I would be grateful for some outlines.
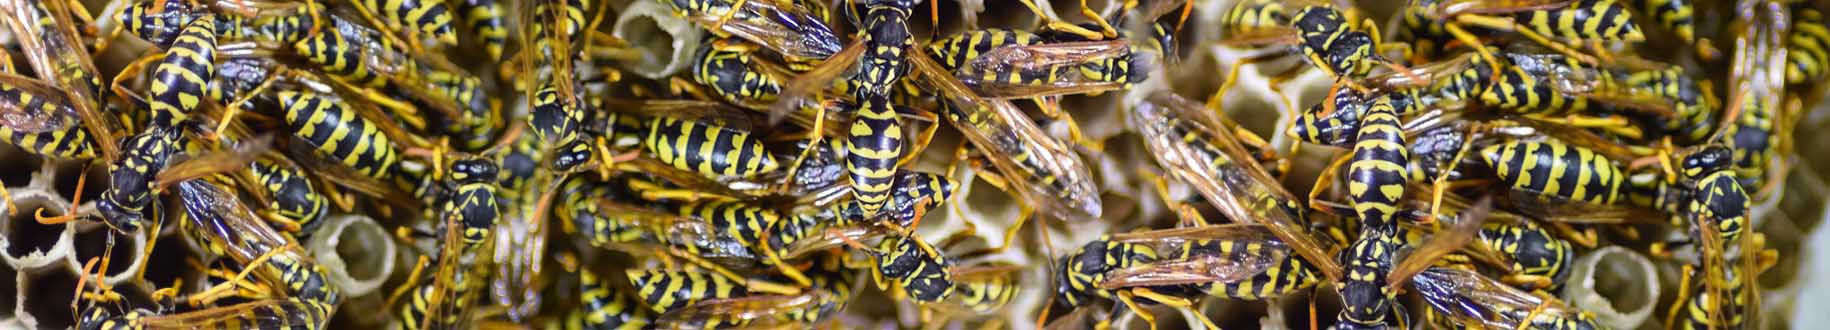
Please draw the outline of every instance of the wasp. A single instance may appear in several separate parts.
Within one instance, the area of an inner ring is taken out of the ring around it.
[[[772,240],[780,240],[779,244],[784,257],[792,259],[840,245],[848,241],[861,241],[868,237],[888,234],[896,228],[911,228],[928,212],[938,207],[952,196],[954,182],[941,174],[905,170],[898,173],[897,185],[885,210],[874,217],[866,217],[855,201],[841,202],[831,210],[838,224],[821,226],[817,224],[795,227],[789,225],[800,225],[793,222],[782,222],[778,230],[773,230]]]
[[[1594,56],[1587,55],[1569,47],[1564,43],[1577,44],[1595,42],[1636,42],[1644,40],[1644,35],[1633,21],[1628,8],[1614,0],[1554,1],[1529,1],[1498,3],[1480,3],[1458,0],[1421,0],[1412,2],[1400,15],[1402,24],[1405,28],[1400,30],[1400,38],[1407,40],[1429,40],[1433,42],[1451,39],[1470,45],[1483,45],[1479,37],[1467,27],[1476,27],[1520,36],[1584,63],[1598,63]],[[1486,47],[1475,47],[1475,51],[1490,61],[1497,61],[1497,57]]]
[[[762,327],[809,326],[844,308],[850,297],[852,286],[848,277],[834,269],[837,261],[816,261],[813,285],[797,294],[763,294],[732,291],[728,294],[718,293],[724,289],[715,283],[697,282],[708,278],[690,276],[693,272],[630,272],[631,283],[655,283],[661,281],[670,285],[677,283],[685,285],[671,291],[677,297],[693,302],[671,309],[657,318],[656,323],[672,327],[701,327],[710,328],[733,327]],[[653,287],[636,285],[645,292]],[[710,284],[708,287],[695,284]]]
[[[1240,68],[1250,64],[1283,58],[1287,54],[1300,54],[1310,66],[1338,78],[1361,78],[1385,61],[1375,52],[1384,46],[1379,43],[1377,27],[1368,19],[1360,21],[1363,15],[1356,10],[1337,9],[1330,3],[1314,1],[1287,2],[1255,0],[1238,2],[1222,16],[1222,28],[1226,33],[1222,45],[1270,49],[1274,51],[1241,59],[1230,64],[1226,79],[1210,99],[1210,105],[1217,107],[1237,80]],[[1301,71],[1293,69],[1271,78],[1271,90],[1281,95],[1282,82],[1295,77]],[[1283,104],[1288,108],[1295,108],[1286,99]],[[1348,80],[1357,90],[1364,88]]]
[[[190,220],[184,224],[190,236],[202,243],[211,253],[231,258],[248,270],[233,279],[236,283],[251,275],[260,282],[282,292],[283,296],[260,299],[236,305],[176,314],[156,315],[136,311],[117,316],[97,307],[85,312],[80,328],[137,328],[161,325],[186,326],[227,326],[244,322],[264,321],[294,323],[303,328],[321,329],[341,299],[338,289],[331,285],[324,270],[310,261],[298,245],[257,220],[255,214],[232,195],[215,184],[199,180],[188,180],[175,185],[184,209]],[[213,302],[232,294],[239,284],[225,283],[190,296],[185,300],[195,305]]]
[[[647,326],[655,320],[655,315],[648,309],[642,307],[636,298],[615,287],[591,271],[581,271],[579,274],[580,306],[568,319],[567,329],[632,329]]]
[[[669,0],[677,16],[684,17],[720,36],[734,36],[758,44],[789,57],[811,60],[825,59],[839,53],[842,45],[835,33],[818,17],[802,6],[794,5],[784,6],[780,3],[768,1],[694,0]]]
[[[1513,288],[1469,270],[1436,267],[1419,272],[1412,280],[1417,290],[1434,311],[1442,314],[1462,326],[1497,328],[1512,328],[1527,327],[1539,329],[1597,329],[1603,327],[1594,320],[1592,315],[1569,306],[1563,302],[1538,296]]]
[[[101,306],[92,306],[81,312],[82,317],[77,320],[77,329],[92,329],[111,330],[176,328],[199,329],[237,329],[244,326],[258,324],[290,329],[323,329],[336,306],[320,302],[293,298],[265,300],[163,315],[148,310],[138,309],[118,315]]]
[[[61,2],[38,2],[15,0],[0,2],[0,10],[7,12],[5,21],[12,29],[14,38],[37,74],[46,82],[64,95],[82,125],[93,139],[103,159],[118,159],[122,152],[115,143],[123,123],[103,112],[100,95],[102,83],[91,57],[78,38],[78,31],[69,21],[69,9]],[[9,63],[5,70],[13,72]]]
[[[376,124],[347,108],[334,97],[307,90],[287,90],[276,93],[285,112],[284,120],[293,131],[295,136],[308,142],[324,157],[334,160],[366,176],[383,181],[392,174],[399,160],[398,150],[389,137],[380,131]]]
[[[1807,3],[1791,4],[1791,21],[1789,33],[1786,38],[1787,64],[1785,75],[1787,83],[1801,85],[1814,82],[1822,81],[1822,77],[1830,66],[1830,28],[1825,27],[1826,21],[1821,11]]]
[[[486,55],[493,60],[501,60],[508,42],[508,33],[505,9],[499,2],[492,0],[464,0],[455,2],[457,9],[463,16],[463,20],[472,30],[473,38],[483,45]]]
[[[80,125],[80,119],[73,116],[75,109],[68,95],[45,83],[24,77],[6,75],[0,78],[0,108],[8,118],[17,118],[0,125],[0,139],[33,153],[45,156],[74,159],[92,158],[97,156],[94,137]]]
[[[775,156],[765,148],[760,138],[751,133],[715,123],[682,118],[660,117],[647,120],[646,135],[643,140],[643,145],[653,157],[682,170],[692,171],[709,177],[718,178],[732,177],[745,178],[773,172],[780,166]]]
[[[412,35],[424,34],[444,45],[457,45],[456,31],[451,27],[454,18],[450,9],[445,2],[436,0],[431,1],[397,0],[384,1],[378,0],[363,0],[354,2],[364,11],[364,15],[380,16],[385,25]]]
[[[942,107],[948,120],[954,124],[970,142],[988,156],[990,163],[1003,175],[991,176],[984,172],[976,172],[981,177],[1022,199],[1026,207],[1023,219],[1031,212],[1039,210],[1054,218],[1077,220],[1099,218],[1102,209],[1096,188],[1078,155],[1059,141],[1046,135],[1013,104],[1007,100],[980,98],[957,79],[944,79],[946,69],[922,53],[911,61],[924,79],[917,79],[924,87],[943,95]]]
[[[1203,295],[1246,300],[1273,298],[1320,282],[1322,278],[1310,263],[1296,255],[1265,226],[1253,224],[1229,224],[1109,235],[1089,243],[1060,260],[1062,272],[1057,281],[1059,297],[1071,306],[1085,306],[1093,298],[1116,299],[1153,325],[1155,316],[1138,307],[1145,303],[1166,305],[1185,309],[1192,308],[1195,299]],[[1203,318],[1203,324],[1216,328],[1212,322]]]

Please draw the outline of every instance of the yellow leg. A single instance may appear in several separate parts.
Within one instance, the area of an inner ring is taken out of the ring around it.
[[[268,260],[280,252],[285,251],[285,247],[277,247],[261,255],[247,263],[243,263],[243,269],[226,283],[214,286],[204,291],[190,297],[186,300],[192,306],[202,306],[213,302],[217,299],[227,296],[229,290],[236,287],[236,283],[241,282],[246,280],[253,270],[258,269]]]
[[[1057,21],[1049,17],[1034,2],[1034,0],[1020,0],[1030,11],[1040,19],[1045,22],[1043,28],[1068,33],[1091,40],[1100,40],[1105,39],[1105,34],[1087,29],[1073,24]],[[1082,7],[1085,12],[1092,12],[1086,8],[1082,0]],[[1097,18],[1097,14],[1093,13],[1092,16]],[[1105,29],[1111,29],[1107,25]]]
[[[14,201],[11,194],[5,187],[5,183],[0,180],[0,202],[4,202],[4,204],[8,210],[8,217],[16,216],[18,212],[18,208]]]
[[[1142,305],[1135,301],[1135,294],[1128,290],[1119,291],[1116,297],[1139,317],[1149,324],[1152,330],[1157,330],[1157,324],[1155,315],[1144,308]]]
[[[1208,223],[1201,215],[1199,211],[1192,206],[1174,199],[1170,195],[1168,185],[1168,181],[1161,176],[1145,168],[1140,168],[1137,172],[1143,178],[1151,183],[1159,198],[1177,214],[1180,221],[1180,227],[1195,227],[1204,226]]]
[[[235,100],[228,105],[226,112],[218,121],[216,132],[225,132],[235,116],[240,112],[243,105],[254,97],[263,93],[278,79],[278,75],[271,75],[260,84]],[[219,138],[218,134],[211,134],[209,137],[213,140]]]
[[[1342,167],[1351,159],[1351,154],[1343,154],[1335,158],[1318,176],[1312,188],[1308,197],[1309,204],[1311,208],[1331,213],[1334,208],[1324,205],[1318,204],[1322,194],[1330,190],[1334,178]]]
[[[1551,278],[1544,276],[1536,275],[1512,274],[1502,277],[1501,282],[1517,287],[1526,286],[1539,290],[1553,286],[1554,282]]]
[[[1195,302],[1186,298],[1171,296],[1159,293],[1144,287],[1140,287],[1125,291],[1133,294],[1137,297],[1141,297],[1155,301],[1163,305],[1185,310],[1198,319],[1207,329],[1214,330],[1221,329],[1218,326],[1195,306]]]
[[[430,263],[429,257],[424,255],[420,255],[413,269],[409,274],[405,283],[393,290],[385,301],[384,306],[391,308],[403,297],[417,286],[417,282],[420,281],[422,273]]]
[[[1101,32],[1105,39],[1112,39],[1118,37],[1117,30],[1112,26],[1102,17],[1088,6],[1086,0],[1080,0],[1080,11],[1082,15],[1093,21],[1100,26]]]
[[[1432,182],[1432,197],[1430,209],[1430,218],[1434,220],[1440,217],[1441,203],[1445,194],[1449,188],[1449,179],[1465,158],[1471,151],[1473,144],[1473,139],[1464,141],[1447,167],[1438,173],[1436,178]],[[1478,125],[1470,128],[1466,136],[1475,136],[1477,132],[1485,127],[1484,125]]]
[[[1688,300],[1692,297],[1691,288],[1691,284],[1694,267],[1691,265],[1685,264],[1680,271],[1680,279],[1679,290],[1672,305],[1666,316],[1665,323],[1667,329],[1673,329],[1676,325],[1678,315],[1687,308]]]
[[[719,18],[709,29],[714,31],[721,30],[724,24],[732,18],[736,12],[740,11],[746,4],[748,0],[738,0],[723,14]]]

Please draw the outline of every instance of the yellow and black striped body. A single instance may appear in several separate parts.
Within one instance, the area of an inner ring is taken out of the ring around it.
[[[566,100],[557,83],[564,82],[547,81],[533,94],[533,103],[528,122],[533,131],[546,145],[555,146],[572,141],[577,139],[580,128],[583,124],[584,111],[578,108],[576,100]]]
[[[1478,56],[1466,56],[1468,64],[1455,73],[1441,77],[1424,86],[1408,88],[1399,88],[1378,92],[1383,94],[1368,95],[1350,88],[1337,89],[1332,99],[1323,102],[1332,102],[1333,112],[1327,113],[1328,103],[1317,103],[1299,116],[1287,133],[1303,142],[1344,147],[1352,144],[1359,128],[1360,118],[1365,114],[1369,98],[1387,98],[1391,100],[1391,107],[1399,117],[1422,111],[1431,105],[1472,101],[1488,90],[1488,82],[1494,67]]]
[[[1589,99],[1559,92],[1539,75],[1529,72],[1523,67],[1524,63],[1514,62],[1513,65],[1500,68],[1498,76],[1484,93],[1479,94],[1483,104],[1521,113],[1541,113],[1556,114],[1582,111],[1589,108]]]
[[[419,285],[413,288],[407,302],[401,306],[400,317],[402,329],[451,329],[460,327],[464,319],[463,313],[472,304],[481,283],[473,279],[479,274],[463,269],[451,273],[453,278],[447,279],[436,278],[437,272],[429,273],[427,278],[420,279]],[[440,288],[440,281],[449,281],[447,287]],[[466,246],[465,254],[476,253]]]
[[[1719,286],[1727,297],[1715,297],[1715,293],[1711,290],[1706,276],[1697,273],[1692,279],[1704,279],[1700,281],[1693,280],[1694,287],[1690,288],[1691,297],[1679,297],[1686,300],[1682,312],[1683,316],[1677,322],[1674,328],[1688,330],[1725,329],[1740,329],[1746,327],[1746,309],[1749,303],[1744,280],[1739,277],[1740,270],[1735,267],[1724,267],[1716,270],[1724,272],[1722,280],[1726,282]]]
[[[749,132],[711,123],[679,118],[663,117],[649,120],[644,145],[651,156],[679,169],[691,171],[710,177],[737,177],[748,178],[775,171],[779,166],[774,155],[764,148],[762,139]]]
[[[455,45],[457,40],[455,32],[451,25],[454,18],[448,6],[441,0],[358,0],[362,6],[373,12],[394,30],[402,32],[407,35],[417,35],[423,37],[430,37],[448,45]]]
[[[1313,270],[1312,266],[1298,256],[1288,255],[1280,262],[1267,268],[1263,272],[1242,280],[1204,285],[1208,295],[1240,300],[1258,300],[1282,297],[1291,292],[1307,288],[1325,280],[1320,274]],[[1176,258],[1189,258],[1196,254],[1211,254],[1230,259],[1245,260],[1262,256],[1267,251],[1284,247],[1267,246],[1266,242],[1255,242],[1235,240],[1210,240],[1191,244]]]
[[[1395,292],[1387,285],[1395,254],[1400,244],[1394,231],[1382,231],[1373,227],[1362,227],[1360,237],[1343,251],[1345,277],[1336,284],[1338,293],[1341,297],[1343,309],[1337,316],[1336,329],[1385,329],[1386,317],[1391,311]]]
[[[617,200],[628,197],[610,184],[596,179],[593,175],[570,176],[562,185],[560,192],[563,199],[555,206],[558,210],[557,215],[561,221],[573,223],[591,245],[601,247],[607,247],[614,243],[624,243],[657,239],[661,236],[657,229],[638,226],[607,210],[603,210],[599,201],[606,199]]]
[[[297,55],[316,65],[325,72],[357,86],[370,87],[380,87],[386,84],[387,80],[383,74],[366,65],[363,57],[368,55],[343,34],[332,30],[327,30],[295,42],[292,47]]]
[[[846,165],[854,198],[861,204],[864,217],[874,217],[890,199],[896,176],[896,168],[903,151],[904,135],[897,113],[885,95],[872,94],[861,100],[854,119],[850,127],[846,145],[848,150]]]
[[[1544,36],[1568,40],[1639,41],[1645,38],[1633,22],[1630,11],[1623,5],[1614,0],[1578,0],[1569,3],[1567,7],[1548,10],[1533,10],[1520,12],[1513,15],[1513,20]]]
[[[1130,268],[1142,263],[1150,262],[1158,258],[1158,253],[1152,246],[1111,240],[1110,236],[1103,236],[1099,239],[1089,242],[1070,254],[1061,257],[1060,261],[1062,271],[1058,272],[1059,276],[1055,281],[1057,297],[1070,306],[1085,306],[1092,303],[1094,298],[1110,299],[1114,296],[1113,291],[1103,288],[1102,283],[1106,281],[1108,273],[1117,270]]]
[[[560,54],[554,52],[569,49],[574,40],[578,40],[585,27],[585,12],[589,1],[579,0],[543,0],[533,4],[531,8],[533,24],[524,25],[524,30],[534,46],[535,55],[543,56],[550,60],[560,58]],[[549,30],[556,26],[558,30]]]
[[[1685,42],[1692,43],[1696,42],[1693,0],[1633,0],[1641,14],[1650,14],[1654,20]]]
[[[215,76],[216,38],[213,14],[205,14],[190,23],[185,28],[167,49],[164,58],[154,69],[150,101],[153,125],[170,128],[176,127],[182,122],[207,99],[209,84]]]
[[[1623,76],[1621,83],[1629,88],[1639,88],[1649,90],[1653,94],[1670,101],[1675,119],[1661,122],[1660,131],[1675,138],[1680,143],[1696,143],[1706,140],[1718,125],[1716,115],[1716,110],[1707,103],[1700,86],[1683,67],[1674,65],[1664,69],[1632,72],[1617,75]]]
[[[1599,205],[1611,205],[1621,199],[1621,187],[1625,178],[1622,170],[1609,159],[1586,148],[1568,145],[1554,140],[1546,140],[1538,142],[1517,141],[1484,147],[1480,152],[1486,163],[1494,169],[1499,178],[1515,191],[1530,193],[1541,198],[1583,202]]]
[[[602,330],[621,329],[634,330],[646,328],[655,318],[650,310],[640,305],[634,297],[619,291],[615,286],[606,282],[592,271],[580,271],[579,276],[580,304],[578,310],[571,315],[567,329],[578,330]]]
[[[765,109],[778,98],[781,92],[781,81],[771,73],[760,66],[759,48],[748,45],[737,39],[716,39],[709,41],[704,45],[692,67],[692,78],[700,84],[709,88],[726,102],[756,109]]]
[[[881,241],[878,248],[884,254],[877,259],[878,272],[885,278],[893,280],[911,300],[925,303],[942,301],[954,293],[954,283],[950,271],[951,263],[932,246],[916,237],[903,235],[888,235]]]
[[[331,316],[334,306],[320,302],[296,298],[270,301],[261,301],[162,315],[143,309],[135,310],[116,316],[105,310],[109,307],[90,307],[77,322],[76,329],[89,330],[126,330],[179,328],[190,329],[295,329],[312,330],[323,329]]]
[[[508,32],[505,19],[506,11],[502,4],[495,0],[455,0],[456,8],[464,18],[465,23],[471,31],[473,39],[482,44],[489,59],[497,61],[502,59],[508,40]]]
[[[1740,236],[1747,227],[1751,216],[1751,199],[1733,171],[1724,170],[1710,173],[1697,179],[1691,193],[1692,199],[1687,213],[1692,219],[1693,224],[1700,226],[1714,226],[1716,231],[1725,242],[1740,242]]]
[[[638,295],[651,311],[662,314],[685,308],[703,300],[739,297],[747,295],[749,291],[738,282],[712,273],[691,271],[644,270],[632,269],[626,272],[631,285],[637,289]]]
[[[272,199],[272,204],[267,206],[279,215],[300,224],[300,235],[306,235],[315,232],[315,228],[322,224],[319,220],[330,212],[329,202],[324,195],[318,193],[304,173],[284,165],[263,159],[256,159],[247,170]]]
[[[1290,26],[1291,18],[1298,9],[1285,6],[1284,1],[1270,0],[1244,0],[1236,3],[1221,16],[1220,23],[1222,35],[1232,37],[1249,35],[1270,29]]]
[[[471,151],[480,151],[491,146],[501,128],[498,124],[500,113],[482,86],[481,80],[477,77],[466,74],[432,70],[428,70],[423,77],[435,97],[452,100],[459,108],[459,116],[453,124],[443,131],[455,137],[456,143],[461,149]]]
[[[981,55],[1001,47],[1012,45],[1034,45],[1044,42],[1039,36],[1026,31],[998,29],[983,29],[963,32],[932,41],[927,46],[928,54],[944,67],[950,70],[957,70]]]
[[[919,216],[937,207],[949,198],[953,187],[953,182],[943,174],[903,170],[899,170],[896,176],[896,183],[890,194],[890,200],[886,205],[887,211],[878,215],[888,217],[888,221],[901,226],[912,226]],[[854,200],[853,203],[846,203],[840,214],[842,220],[855,223],[862,223],[872,217],[864,215],[861,205]]]
[[[1021,288],[1010,273],[1002,276],[978,276],[970,278],[955,278],[954,293],[950,301],[975,313],[986,314],[996,312],[1010,303]]]
[[[1821,11],[1811,6],[1811,2],[1801,2],[1793,4],[1791,29],[1786,39],[1787,61],[1785,75],[1787,84],[1801,84],[1822,82],[1830,66],[1830,27],[1825,26],[1830,21],[1826,21]]]
[[[1574,258],[1571,244],[1531,221],[1517,223],[1490,222],[1482,225],[1479,237],[1481,243],[1494,250],[1510,257],[1508,274],[1539,276],[1552,280],[1551,287],[1545,288],[1523,287],[1528,290],[1555,290],[1567,276],[1570,265]]]
[[[911,15],[914,1],[908,0],[874,0],[869,2],[868,9],[863,19],[864,52],[861,58],[857,74],[851,78],[853,85],[860,87],[855,93],[859,98],[869,98],[873,96],[888,96],[910,69],[905,57],[908,52],[906,48],[915,45],[906,22]]]
[[[1725,118],[1724,131],[1720,135],[1721,140],[1714,142],[1723,144],[1733,151],[1734,159],[1733,169],[1741,180],[1744,187],[1750,187],[1757,191],[1766,185],[1770,175],[1767,171],[1770,162],[1778,156],[1777,145],[1781,138],[1775,127],[1777,110],[1770,106],[1778,102],[1768,102],[1761,99],[1779,97],[1778,95],[1764,95],[1754,93],[1745,97],[1739,113],[1735,118]]]
[[[97,205],[97,209],[110,226],[123,232],[133,232],[139,229],[146,206],[153,202],[150,184],[159,171],[163,170],[170,157],[181,152],[178,148],[183,144],[184,138],[180,128],[167,128],[155,126],[124,140],[121,145],[126,153],[109,165],[111,188],[102,192]]]
[[[1349,194],[1352,205],[1366,229],[1375,229],[1382,233],[1395,233],[1398,205],[1405,196],[1405,187],[1410,180],[1408,168],[1410,155],[1402,127],[1393,105],[1394,101],[1390,95],[1375,100],[1361,119],[1352,150],[1352,158],[1348,166]]]
[[[497,220],[501,215],[501,207],[498,203],[496,182],[498,178],[498,167],[483,157],[456,161],[451,166],[450,178],[456,185],[452,196],[446,200],[445,209],[447,216],[455,216],[460,227],[463,243],[469,245],[481,244],[493,229]]]
[[[739,37],[767,47],[781,54],[791,62],[825,59],[840,52],[843,45],[820,14],[809,12],[808,8],[817,8],[816,2],[797,1],[774,3],[767,6],[754,2],[744,2],[744,7],[731,12],[739,0],[661,0],[673,7],[676,16],[685,17],[721,37]],[[777,36],[794,36],[791,38],[782,38]],[[724,16],[730,19],[720,21]]]
[[[49,88],[29,88],[0,81],[0,106],[9,118],[16,112],[33,116],[59,116],[55,118],[41,118],[46,121],[62,121],[62,124],[25,125],[9,123],[0,126],[0,141],[20,147],[28,152],[44,156],[69,159],[90,158],[96,156],[95,141],[83,125],[73,122],[79,120],[72,115],[75,111],[64,93],[55,93]]]
[[[283,290],[289,297],[335,306],[341,301],[340,290],[332,284],[327,271],[314,263],[297,245],[260,221],[253,211],[235,200],[236,196],[216,185],[202,180],[190,180],[176,184],[179,200],[190,221],[184,225],[190,236],[215,255],[228,257],[247,267],[262,267],[255,272],[255,276],[276,289]],[[263,256],[269,257],[262,264],[254,265],[247,264]]]
[[[1299,48],[1302,53],[1314,67],[1322,69],[1330,76],[1362,77],[1375,66],[1373,57],[1374,39],[1365,32],[1352,29],[1353,22],[1348,22],[1341,13],[1332,7],[1320,6],[1311,6],[1302,9],[1292,17],[1292,25],[1301,31],[1302,44]]]
[[[288,90],[278,92],[281,106],[285,109],[284,120],[295,136],[306,141],[315,147],[319,155],[340,163],[362,174],[385,182],[395,169],[399,159],[399,152],[389,137],[381,132],[376,124],[345,107],[339,100],[313,92]]]
[[[760,253],[762,238],[772,223],[783,220],[783,216],[774,210],[760,205],[741,202],[717,201],[704,201],[685,204],[678,209],[680,215],[706,221],[719,235],[735,240],[739,245]]]
[[[1510,287],[1470,270],[1438,267],[1425,270],[1417,274],[1412,281],[1415,288],[1434,311],[1454,321],[1457,326],[1469,328],[1516,328],[1554,330],[1593,330],[1606,328],[1587,313],[1574,309],[1560,301],[1552,299],[1547,301],[1533,294]]]

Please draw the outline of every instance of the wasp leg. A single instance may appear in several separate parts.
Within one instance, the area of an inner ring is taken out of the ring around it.
[[[1167,180],[1161,176],[1146,168],[1141,167],[1136,171],[1140,176],[1151,183],[1159,198],[1176,213],[1182,227],[1192,227],[1205,226],[1207,222],[1197,209],[1187,203],[1173,198],[1170,194]]]
[[[1195,306],[1195,302],[1187,298],[1177,297],[1155,292],[1147,288],[1140,287],[1125,291],[1121,291],[1121,295],[1129,292],[1137,297],[1141,297],[1155,301],[1163,305],[1185,310],[1195,317],[1208,329],[1214,330],[1221,329],[1216,324],[1198,309]]]
[[[1445,26],[1454,34],[1453,30],[1460,30],[1456,23],[1465,24],[1510,32],[1517,34],[1571,58],[1593,65],[1601,63],[1594,57],[1580,52],[1563,43],[1554,41],[1543,35],[1522,26],[1508,18],[1480,15],[1464,14],[1456,16],[1455,21]],[[1476,46],[1477,51],[1484,51],[1485,47],[1479,46],[1478,40],[1463,39],[1464,35],[1468,37],[1473,37],[1464,30],[1456,38],[1471,46]],[[1494,58],[1489,54],[1482,54],[1490,60]]]
[[[1104,33],[1087,29],[1076,25],[1052,19],[1036,5],[1034,0],[1020,0],[1030,11],[1040,19],[1045,22],[1043,29],[1063,32],[1091,40],[1102,40],[1106,38]],[[1082,7],[1085,12],[1092,12],[1084,7],[1084,1],[1082,1]],[[1104,26],[1102,19],[1102,25],[1104,29],[1112,29],[1108,26]],[[1095,13],[1091,16],[1097,18],[1097,14]]]
[[[186,299],[190,306],[203,306],[230,295],[230,290],[236,288],[239,282],[247,281],[249,275],[273,257],[284,251],[285,247],[273,249],[242,265],[243,269],[225,283],[219,284],[199,293],[192,295]]]
[[[1336,157],[1318,176],[1308,196],[1308,203],[1312,209],[1319,210],[1323,212],[1333,214],[1339,211],[1330,205],[1326,205],[1322,202],[1321,195],[1330,190],[1333,185],[1334,178],[1338,173],[1340,168],[1346,164],[1351,160],[1351,154],[1347,153]],[[1335,214],[1345,216],[1349,214]]]

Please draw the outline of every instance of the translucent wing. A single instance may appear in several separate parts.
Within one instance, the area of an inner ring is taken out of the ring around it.
[[[1338,278],[1338,267],[1325,251],[1322,244],[1307,234],[1305,207],[1296,204],[1299,200],[1287,191],[1260,166],[1228,130],[1218,129],[1225,126],[1223,119],[1202,116],[1208,112],[1199,105],[1167,92],[1160,92],[1147,97],[1147,101],[1134,107],[1130,119],[1133,127],[1146,137],[1146,145],[1159,163],[1182,180],[1196,187],[1208,201],[1230,218],[1240,222],[1262,224],[1308,261],[1314,263],[1331,278]]]
[[[1460,14],[1501,14],[1540,10],[1550,10],[1568,7],[1571,1],[1567,0],[1452,0],[1443,2],[1438,12],[1439,17],[1447,17]]]
[[[267,226],[253,210],[241,203],[235,195],[214,184],[201,180],[191,180],[178,183],[176,189],[183,208],[189,216],[190,225],[226,247],[228,256],[242,263],[249,262],[274,249],[294,248],[298,245],[292,243],[277,231]]]
[[[689,11],[687,18],[704,27],[717,26],[719,31],[760,44],[777,52],[789,56],[814,59],[827,59],[840,51],[839,40],[825,23],[802,6],[782,6],[773,1],[744,1],[744,6],[728,20],[721,21],[726,11]]]
[[[1081,68],[1090,65],[1108,65],[1115,60],[1126,61],[1132,53],[1128,42],[1123,40],[1006,45],[984,52],[958,70],[957,77],[981,96],[997,98],[1021,98],[1086,93],[1119,89],[1123,83],[1089,77],[1083,74]]]
[[[843,77],[859,64],[859,59],[865,50],[864,40],[860,37],[819,65],[787,82],[783,87],[778,99],[769,109],[771,122],[795,112],[811,103],[819,103],[811,98],[817,94],[825,92],[834,82]]]
[[[1163,259],[1109,272],[1101,287],[1107,289],[1148,286],[1231,283],[1251,278],[1284,261],[1290,254],[1289,248],[1262,225],[1229,224],[1112,235],[1112,241],[1149,245],[1160,254],[1174,254]]]
[[[314,328],[322,327],[328,320],[326,306],[297,299],[270,299],[172,314],[146,316],[141,320],[146,329],[168,329],[172,330],[187,329],[233,328],[239,326],[262,325]]]
[[[0,10],[7,12],[3,17],[13,30],[13,39],[26,56],[34,71],[67,96],[68,102],[97,141],[118,141],[114,134],[122,129],[114,117],[103,113],[99,95],[102,83],[91,57],[85,49],[76,29],[70,22],[69,14],[61,1],[0,0]],[[115,159],[120,152],[116,143],[97,143],[106,159]]]
[[[986,153],[994,166],[1014,185],[1013,190],[1033,208],[1045,212],[1054,217],[1074,221],[1094,219],[1100,217],[1102,206],[1092,176],[1081,159],[1064,144],[1046,134],[1013,104],[1004,100],[980,98],[930,57],[919,47],[911,47],[910,59],[919,75],[918,81],[930,90],[937,90],[948,103],[945,111],[950,122],[980,150]]]
[[[1443,256],[1461,249],[1476,238],[1480,231],[1481,225],[1492,208],[1491,197],[1484,197],[1471,208],[1465,209],[1448,228],[1437,232],[1423,245],[1418,247],[1388,272],[1389,286],[1400,289],[1415,274],[1429,267]]]
[[[667,325],[662,327],[701,327],[697,324],[715,320],[719,323],[741,324],[745,327],[756,328],[791,327],[798,323],[794,314],[824,314],[823,308],[833,306],[833,295],[825,290],[805,290],[801,293],[792,295],[763,295],[703,300],[687,307],[670,311],[659,318],[657,322]]]
[[[1432,307],[1461,324],[1494,329],[1514,329],[1534,325],[1555,324],[1561,321],[1573,321],[1594,326],[1593,321],[1560,301],[1546,301],[1539,297],[1488,278],[1470,270],[1447,268],[1432,268],[1417,274],[1414,281],[1417,290]]]
[[[75,126],[81,120],[67,95],[53,87],[28,77],[0,73],[0,124],[15,131],[30,133],[46,133],[63,131]]]

